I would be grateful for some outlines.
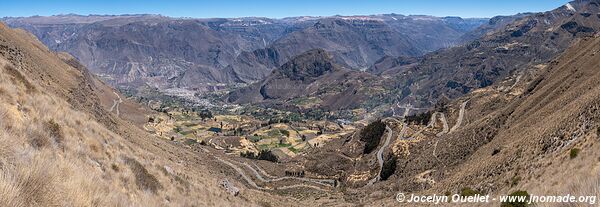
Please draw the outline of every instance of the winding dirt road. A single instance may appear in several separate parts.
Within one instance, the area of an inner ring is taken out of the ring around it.
[[[458,116],[456,124],[450,129],[449,133],[450,133],[458,129],[462,123],[464,117],[465,109],[466,106],[468,102],[468,100],[461,104],[461,107],[459,112],[459,116]]]
[[[119,93],[117,93],[113,91],[113,92],[116,96],[117,98],[113,100],[113,104],[110,109],[109,112],[111,112],[116,109],[116,114],[118,118],[120,114],[119,107],[120,103],[124,102],[123,101],[119,95],[117,94]]]
[[[269,174],[254,163],[254,167],[244,161],[240,164],[243,165],[250,170],[256,179],[264,183],[270,183],[285,180],[296,180],[304,182],[308,182],[327,187],[335,187],[335,180],[331,179],[320,179],[296,177],[287,176],[281,177],[274,176]],[[444,130],[436,135],[439,136],[457,130],[460,126],[464,118],[465,108],[468,101],[465,101],[461,106],[457,122],[450,130],[444,113],[436,112],[432,115],[430,123],[428,126],[433,126],[438,114],[439,113],[439,119],[442,121]],[[386,130],[388,131],[385,142],[379,149],[376,154],[379,170],[377,176],[371,179],[367,185],[371,185],[380,180],[380,174],[384,164],[383,155],[384,151],[391,143],[393,134],[393,130],[388,126],[386,126]],[[216,158],[216,160],[232,168],[252,187],[261,190],[273,190],[273,189],[260,186],[249,176],[245,174],[244,170],[231,162],[217,156],[213,154],[212,156]],[[292,184],[294,185],[281,186],[274,188],[277,189],[305,188],[310,188],[323,191],[330,191],[328,190],[317,186],[304,184]],[[116,108],[117,115],[119,114],[118,109],[119,104],[122,102],[121,98],[116,93],[118,100],[114,100],[114,104],[110,111]],[[403,122],[403,125],[398,137],[399,139],[403,139],[406,132],[407,124]],[[405,109],[403,117],[407,116],[412,108],[412,106],[402,106],[398,105],[398,107]],[[437,160],[436,150],[437,146],[437,142],[436,142],[433,153]],[[203,151],[208,152],[208,149],[201,148]]]
[[[435,121],[436,121],[436,117],[438,113],[439,112],[434,112],[431,117],[428,125],[426,126],[429,127],[434,127]]]
[[[449,127],[444,113],[440,113],[440,120],[442,121],[443,125],[443,131],[435,135],[438,137],[442,136],[444,134],[448,133],[449,129]]]
[[[296,184],[271,188],[263,187],[259,185],[249,176],[244,172],[244,170],[235,164],[228,160],[212,154],[208,149],[200,148],[203,152],[210,155],[216,159],[217,161],[226,165],[233,169],[252,187],[259,190],[291,189],[292,188],[310,188],[322,191],[329,191],[329,189],[323,188],[316,186],[304,184]],[[258,171],[248,164],[243,162],[242,165],[246,166],[255,176],[258,180],[262,182],[267,183],[275,182],[288,179],[293,180],[297,180],[305,182],[309,182],[328,187],[335,187],[335,181],[331,179],[315,179],[311,178],[289,177],[290,176],[282,177],[277,177],[270,175],[263,170],[259,168],[256,164],[254,164],[258,170]],[[261,173],[257,172],[260,171]]]
[[[283,180],[297,180],[305,182],[309,182],[314,183],[320,185],[332,187],[335,183],[335,181],[331,179],[317,179],[298,177],[287,176],[279,177],[274,176],[270,175],[265,171],[259,167],[255,164],[253,165],[257,168],[255,169],[250,165],[249,164],[244,162],[242,164],[252,171],[259,180],[266,183],[275,182]],[[265,177],[261,176],[264,175]],[[264,178],[267,177],[269,178]]]
[[[393,131],[392,130],[389,126],[386,126],[386,130],[388,131],[388,136],[387,136],[383,146],[379,149],[376,155],[379,166],[379,171],[377,175],[377,176],[370,180],[368,184],[366,185],[371,185],[380,180],[380,173],[383,167],[384,162],[383,157],[383,153],[384,151],[390,143],[392,138]],[[401,134],[403,134],[406,126],[405,122],[403,125],[403,128]]]
[[[257,185],[254,181],[243,172],[244,171],[232,163],[223,159],[219,158],[221,157],[214,156],[218,161],[227,165],[234,169],[239,174],[245,179],[248,184],[257,189],[264,190],[269,190],[267,189]]]
[[[522,77],[522,75],[521,75],[517,76],[517,77],[515,81],[510,87],[505,90],[506,92],[510,92],[515,86],[516,88],[516,86],[519,82]]]

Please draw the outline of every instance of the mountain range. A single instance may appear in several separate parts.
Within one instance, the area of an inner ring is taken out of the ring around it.
[[[410,67],[391,67],[398,75],[392,76],[396,81],[396,87],[400,87],[414,95],[409,97],[400,97],[400,102],[409,102],[422,105],[431,105],[431,101],[443,96],[455,98],[475,89],[487,86],[510,75],[519,74],[521,70],[553,59],[571,45],[573,41],[581,37],[593,36],[600,28],[600,18],[596,15],[600,10],[596,1],[576,1],[551,11],[521,16],[502,27],[489,31],[483,36],[460,46],[440,50],[424,55],[420,61]]]
[[[3,18],[0,29],[0,203],[12,206],[414,206],[410,203],[399,203],[399,194],[460,196],[550,195],[598,196],[600,144],[600,0],[575,0],[550,11],[480,19],[389,14],[362,16],[300,17],[273,19],[255,17],[202,19],[174,18],[157,15],[68,15]],[[162,97],[158,105],[149,97],[124,93],[148,88],[162,92],[175,89],[208,94],[213,108],[189,104],[175,97]],[[480,205],[528,206],[521,202],[494,201]],[[533,205],[577,206],[597,203],[537,203]]]
[[[320,48],[330,52],[337,63],[355,70],[364,70],[384,56],[418,56],[438,49],[460,44],[464,35],[487,21],[487,19],[464,19],[455,17],[408,16],[392,14],[367,16],[299,17],[276,19],[258,18],[208,19],[173,18],[156,15],[120,15],[114,16],[92,15],[88,16],[70,15],[63,15],[43,17],[2,18],[11,27],[24,28],[35,35],[52,50],[69,52],[96,74],[113,86],[133,88],[146,85],[159,89],[174,88],[186,88],[194,90],[211,90],[224,84],[253,82],[261,79],[291,58],[308,50]]]
[[[362,98],[353,103],[351,108],[372,108],[379,105],[372,103],[409,104],[419,107],[431,107],[439,100],[448,98],[453,99],[460,97],[471,91],[488,86],[510,76],[518,76],[526,69],[551,60],[559,55],[575,41],[583,37],[593,36],[600,28],[600,18],[596,15],[600,10],[595,1],[576,1],[565,6],[546,12],[538,13],[520,14],[513,16],[492,18],[489,23],[473,31],[482,36],[453,47],[440,49],[418,57],[402,56],[386,56],[377,61],[365,71],[378,76],[360,84],[354,91],[370,91],[361,95]],[[268,98],[256,96],[248,101],[237,100],[238,93],[233,93],[230,99],[240,103],[246,103],[262,101],[273,102],[273,97]],[[338,85],[345,85],[340,82],[348,82],[348,78],[339,80]],[[329,104],[323,103],[323,107],[327,108]],[[279,99],[280,103],[289,99]],[[332,85],[336,84],[328,81]]]

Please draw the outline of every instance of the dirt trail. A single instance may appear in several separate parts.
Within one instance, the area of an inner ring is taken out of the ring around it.
[[[297,180],[305,182],[311,182],[319,185],[328,186],[333,186],[335,183],[335,181],[331,179],[317,179],[298,177],[287,176],[279,177],[274,176],[270,175],[265,171],[259,167],[255,164],[253,165],[257,168],[256,169],[247,163],[244,162],[243,164],[255,174],[257,178],[263,182],[269,183],[271,182],[275,182],[288,179],[291,180]],[[263,175],[268,178],[265,178],[261,175]]]
[[[522,77],[522,75],[518,75],[520,76],[517,76],[515,81],[510,87],[505,90],[506,92],[510,92],[515,86],[516,88],[516,86],[519,82]]]
[[[456,122],[454,126],[450,129],[445,115],[445,114],[441,112],[434,112],[431,117],[430,120],[429,125],[428,123],[427,127],[435,127],[435,124],[438,119],[438,114],[439,116],[439,120],[441,120],[443,126],[443,130],[435,135],[438,137],[455,131],[461,126],[464,119],[466,105],[468,104],[469,100],[467,100],[461,104],[458,117]]]
[[[218,161],[227,165],[234,169],[238,174],[240,174],[248,184],[257,189],[264,190],[269,190],[267,189],[257,185],[254,181],[243,172],[244,171],[232,163],[223,159],[219,158],[221,157],[214,156]]]
[[[442,121],[443,125],[443,131],[435,135],[438,137],[442,136],[444,134],[448,133],[449,129],[449,127],[444,113],[440,113],[440,120]]]
[[[458,129],[462,123],[464,117],[465,109],[466,106],[468,102],[468,100],[461,104],[461,107],[459,112],[459,116],[458,116],[456,124],[450,129],[449,133],[450,133]]]
[[[368,184],[366,185],[371,185],[378,181],[379,181],[380,177],[381,170],[383,169],[384,160],[383,159],[383,153],[390,143],[392,139],[393,131],[389,126],[386,126],[386,130],[388,131],[388,135],[384,144],[378,151],[376,157],[377,155],[377,159],[379,166],[379,171],[377,175],[377,176],[370,180]],[[403,118],[409,115],[411,109],[420,109],[418,108],[413,108],[412,105],[408,104],[404,106],[398,104],[396,105],[400,108],[404,108],[405,110],[403,116]],[[404,139],[404,136],[406,132],[407,127],[407,123],[403,122],[402,128],[398,136],[398,139]],[[442,115],[443,119],[442,119],[445,124],[447,131],[447,123],[445,122],[445,118],[442,113]],[[390,119],[398,121],[395,119],[391,118]]]
[[[383,157],[383,153],[386,148],[390,143],[392,138],[393,131],[392,130],[389,126],[386,126],[386,130],[388,131],[388,136],[387,136],[383,146],[378,150],[377,155],[377,159],[379,166],[379,171],[376,177],[375,176],[372,180],[371,179],[367,185],[371,185],[380,180],[380,173],[384,163]],[[403,134],[406,126],[406,124],[404,124],[403,127],[401,134]]]
[[[113,104],[110,109],[109,112],[111,112],[116,109],[115,114],[116,112],[116,114],[118,118],[120,114],[119,107],[120,103],[124,102],[123,101],[119,95],[117,94],[119,93],[117,93],[113,91],[113,92],[116,96],[117,98],[113,100]]]
[[[397,102],[396,107],[403,109],[404,109],[404,114],[403,112],[402,118],[403,118],[409,115],[410,110],[428,110],[428,108],[418,108],[414,107],[410,104],[400,105],[400,103],[398,103]],[[394,107],[392,107],[393,112],[393,116],[395,116],[396,113],[395,112]]]
[[[432,115],[428,125],[426,126],[429,127],[434,127],[436,121],[436,117],[439,112],[434,112]]]
[[[335,181],[331,179],[318,179],[286,176],[282,177],[277,177],[269,174],[257,165],[252,166],[244,162],[240,163],[250,170],[259,181],[266,183],[270,183],[285,180],[296,180],[304,182],[308,182],[329,187],[335,187]],[[457,122],[450,130],[445,115],[445,114],[438,112],[433,114],[429,126],[433,126],[438,114],[440,115],[439,119],[442,121],[444,130],[436,135],[439,136],[456,130],[461,124],[464,117],[464,111],[468,101],[465,101],[461,106]],[[392,141],[393,131],[389,126],[386,126],[386,130],[388,131],[385,142],[379,149],[376,154],[379,170],[377,176],[370,180],[367,185],[371,185],[380,180],[380,174],[384,164],[383,153]],[[235,170],[250,186],[260,190],[272,190],[272,189],[259,186],[259,185],[247,175],[245,174],[244,170],[231,162],[217,156],[213,154],[217,161],[229,166]],[[329,191],[318,186],[303,184],[293,184],[295,185],[280,186],[275,189],[305,188],[311,188],[323,191]],[[114,100],[114,104],[110,111],[116,110],[118,116],[118,107],[122,100],[116,93],[118,99]],[[399,139],[403,139],[408,124],[404,123],[398,137]],[[403,117],[407,116],[412,108],[410,105],[404,106],[396,105],[400,108],[404,108],[405,109]],[[205,152],[209,150],[203,149]],[[436,157],[434,149],[434,157]],[[437,142],[435,145],[437,149]]]
[[[310,182],[321,185],[330,187],[334,187],[336,181],[329,179],[314,179],[310,178],[288,177],[278,177],[272,176],[268,174],[263,170],[259,168],[255,165],[265,176],[271,179],[266,179],[251,166],[246,163],[241,163],[251,170],[256,177],[256,178],[262,182],[267,183],[279,181],[287,179],[293,179],[302,181],[306,182]],[[250,186],[256,189],[263,190],[275,190],[270,188],[263,187],[259,185],[238,166],[235,164],[210,152],[208,149],[200,148],[203,152],[210,155],[215,158],[218,162],[222,163],[230,167],[236,171]],[[293,184],[295,185],[281,186],[274,189],[281,189],[302,188],[312,188],[317,190],[326,191],[330,190],[316,186],[304,184]]]

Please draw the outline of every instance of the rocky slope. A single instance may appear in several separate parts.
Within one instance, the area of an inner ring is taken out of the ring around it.
[[[600,49],[600,38],[597,36],[576,41],[575,45],[550,63],[524,69],[524,76],[515,76],[495,85],[474,91],[451,104],[448,118],[452,127],[459,120],[461,104],[467,103],[463,112],[464,118],[457,130],[436,136],[442,127],[435,123],[433,132],[428,129],[419,133],[425,126],[414,125],[408,130],[410,139],[395,141],[399,161],[394,184],[401,191],[422,191],[430,193],[457,192],[462,188],[468,187],[484,193],[489,193],[493,195],[506,194],[519,190],[526,190],[536,195],[547,194],[567,194],[596,195],[599,169],[598,160],[598,141],[600,125],[600,88],[597,83],[600,79],[600,74],[598,70]]]
[[[363,91],[370,90],[363,99],[358,99],[350,106],[372,109],[385,103],[393,105],[400,104],[411,104],[416,107],[423,108],[433,106],[441,98],[447,98],[454,99],[476,89],[486,87],[509,76],[517,76],[522,75],[523,69],[547,62],[559,55],[575,41],[580,38],[594,35],[600,28],[600,18],[593,14],[600,12],[598,0],[575,1],[551,11],[532,14],[523,14],[507,17],[495,17],[487,24],[474,31],[475,36],[484,35],[465,44],[429,53],[421,57],[401,56],[385,56],[375,61],[366,71],[380,77],[369,79],[357,85],[356,91]],[[274,48],[271,57],[282,59],[280,53]],[[333,61],[339,64],[345,61],[338,61],[333,54]],[[319,44],[328,45],[322,42]]]
[[[375,206],[387,206],[398,205],[395,196],[398,192],[426,195],[459,194],[466,188],[495,197],[521,190],[536,195],[598,195],[598,181],[600,177],[599,151],[600,123],[600,74],[598,70],[600,50],[600,36],[577,39],[570,48],[550,62],[521,69],[522,74],[512,76],[486,87],[472,91],[459,99],[448,101],[444,107],[427,109],[434,114],[424,123],[411,122],[400,115],[384,118],[383,122],[387,128],[372,153],[363,153],[365,143],[358,132],[344,138],[333,140],[310,152],[310,156],[296,158],[298,163],[303,163],[308,172],[326,175],[333,173],[340,177],[342,188],[352,189],[345,192],[346,201],[368,203]],[[392,160],[396,166],[393,174],[386,180],[378,180],[380,158],[386,163]],[[497,199],[481,206],[500,205]],[[546,203],[547,206],[561,206],[565,203]]]
[[[138,87],[145,84],[162,89],[179,87],[200,90],[212,89],[221,83],[250,82],[261,79],[292,57],[311,49],[321,48],[331,52],[337,62],[355,69],[365,68],[383,56],[416,55],[455,44],[462,35],[483,23],[485,19],[442,18],[423,16],[382,15],[345,17],[340,16],[323,18],[305,17],[278,19],[255,18],[217,19],[181,19],[152,15],[94,16],[61,15],[48,17],[6,18],[2,19],[9,25],[26,29],[34,34],[53,50],[65,51],[73,55],[92,71],[113,85]]]
[[[363,99],[367,97],[368,90],[359,90],[363,85],[364,82],[371,83],[376,82],[376,77],[364,72],[350,70],[341,66],[336,64],[330,54],[324,50],[318,49],[310,50],[295,57],[274,71],[263,80],[241,89],[231,92],[227,98],[229,102],[241,103],[264,104],[270,103],[294,107],[293,100],[308,97],[314,102],[314,107],[323,108],[334,110],[348,108],[353,108],[357,107],[354,103],[361,103]]]
[[[398,101],[426,106],[431,106],[436,99],[442,96],[455,98],[475,89],[487,86],[510,75],[520,74],[520,70],[528,66],[546,62],[560,54],[574,41],[581,37],[591,36],[600,30],[600,19],[596,14],[600,11],[599,2],[595,0],[584,0],[573,2],[551,11],[527,15],[519,18],[503,27],[489,31],[482,37],[460,46],[441,50],[425,55],[419,62],[408,67],[390,65],[389,70],[396,71],[397,75],[390,75],[395,81],[395,87],[411,92],[400,97]]]

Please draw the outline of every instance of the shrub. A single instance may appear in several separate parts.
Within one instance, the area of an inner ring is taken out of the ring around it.
[[[581,150],[578,148],[574,148],[570,150],[570,154],[569,155],[570,159],[572,159],[576,158]]]
[[[58,142],[58,144],[62,143],[63,139],[63,134],[60,125],[53,120],[49,120],[51,121],[46,122],[45,127],[51,137],[53,137],[57,144]]]
[[[293,147],[289,147],[288,149],[293,152],[296,153],[300,152],[299,151],[299,150]]]
[[[119,170],[119,168],[117,164],[113,163],[111,166],[112,169],[116,172],[120,171]]]
[[[193,145],[197,143],[197,140],[193,139],[189,139],[189,138],[185,140],[184,143],[184,144],[189,145]]]
[[[180,133],[182,130],[183,129],[179,126],[174,127],[173,129],[176,133]]]
[[[206,110],[203,110],[199,112],[198,111],[198,116],[203,120],[207,119],[207,118],[211,119],[209,118],[213,118],[213,113],[212,115],[211,111],[204,109]]]
[[[448,106],[450,102],[450,99],[445,96],[440,97],[434,106],[435,110],[439,112],[446,113],[448,110]]]
[[[512,187],[516,186],[520,182],[522,178],[520,176],[516,176],[512,178],[511,177],[510,186]]]
[[[273,162],[278,162],[278,158],[269,150],[261,150],[257,155],[253,152],[247,151],[249,152],[241,152],[239,156],[247,158],[252,159],[265,160]]]
[[[432,115],[432,112],[424,112],[424,113],[412,115],[406,117],[406,121],[410,123],[424,125],[428,125]]]
[[[263,150],[259,152],[258,159],[261,160],[265,160],[273,162],[278,162],[278,158],[271,152],[273,151],[267,150]]]
[[[287,137],[291,136],[290,135],[289,131],[287,130],[280,130],[281,134],[282,134]]]
[[[494,148],[492,152],[492,156],[496,155],[501,152],[501,149],[499,148]]]
[[[396,170],[397,160],[397,158],[393,155],[385,161],[382,167],[382,169],[380,175],[381,180],[387,180],[390,176],[394,174]]]
[[[261,140],[262,138],[259,136],[249,136],[248,138],[251,142],[255,143]]]
[[[363,153],[368,154],[372,152],[379,144],[382,137],[385,131],[385,124],[380,120],[371,123],[361,130],[360,136],[360,140],[366,142]]]
[[[250,151],[245,151],[247,152],[240,152],[240,156],[243,157],[251,159],[255,159],[256,158],[256,154],[255,153]]]
[[[33,84],[32,84],[16,69],[13,66],[9,65],[5,65],[5,69],[7,74],[11,76],[12,76],[12,81],[18,84],[19,83],[23,84],[23,86],[25,86],[27,94],[28,93],[33,92],[37,91],[36,90]]]
[[[482,194],[480,192],[472,189],[468,187],[461,189],[460,194],[461,197],[465,197],[478,195]]]
[[[508,201],[502,202],[501,207],[524,207],[528,206],[527,200],[529,199],[529,195],[527,191],[516,191],[512,193],[507,196],[512,196],[519,197],[524,196],[528,199],[524,199],[526,200],[522,202],[515,201],[511,202]]]
[[[39,127],[31,127],[27,129],[27,136],[29,139],[30,145],[35,148],[38,149],[44,148],[50,146],[52,142],[47,134],[41,131]]]
[[[159,190],[163,188],[163,187],[154,175],[150,174],[144,166],[136,160],[132,158],[125,158],[125,163],[129,166],[135,177],[136,181],[136,185],[142,190],[147,190],[153,193],[155,193]]]

